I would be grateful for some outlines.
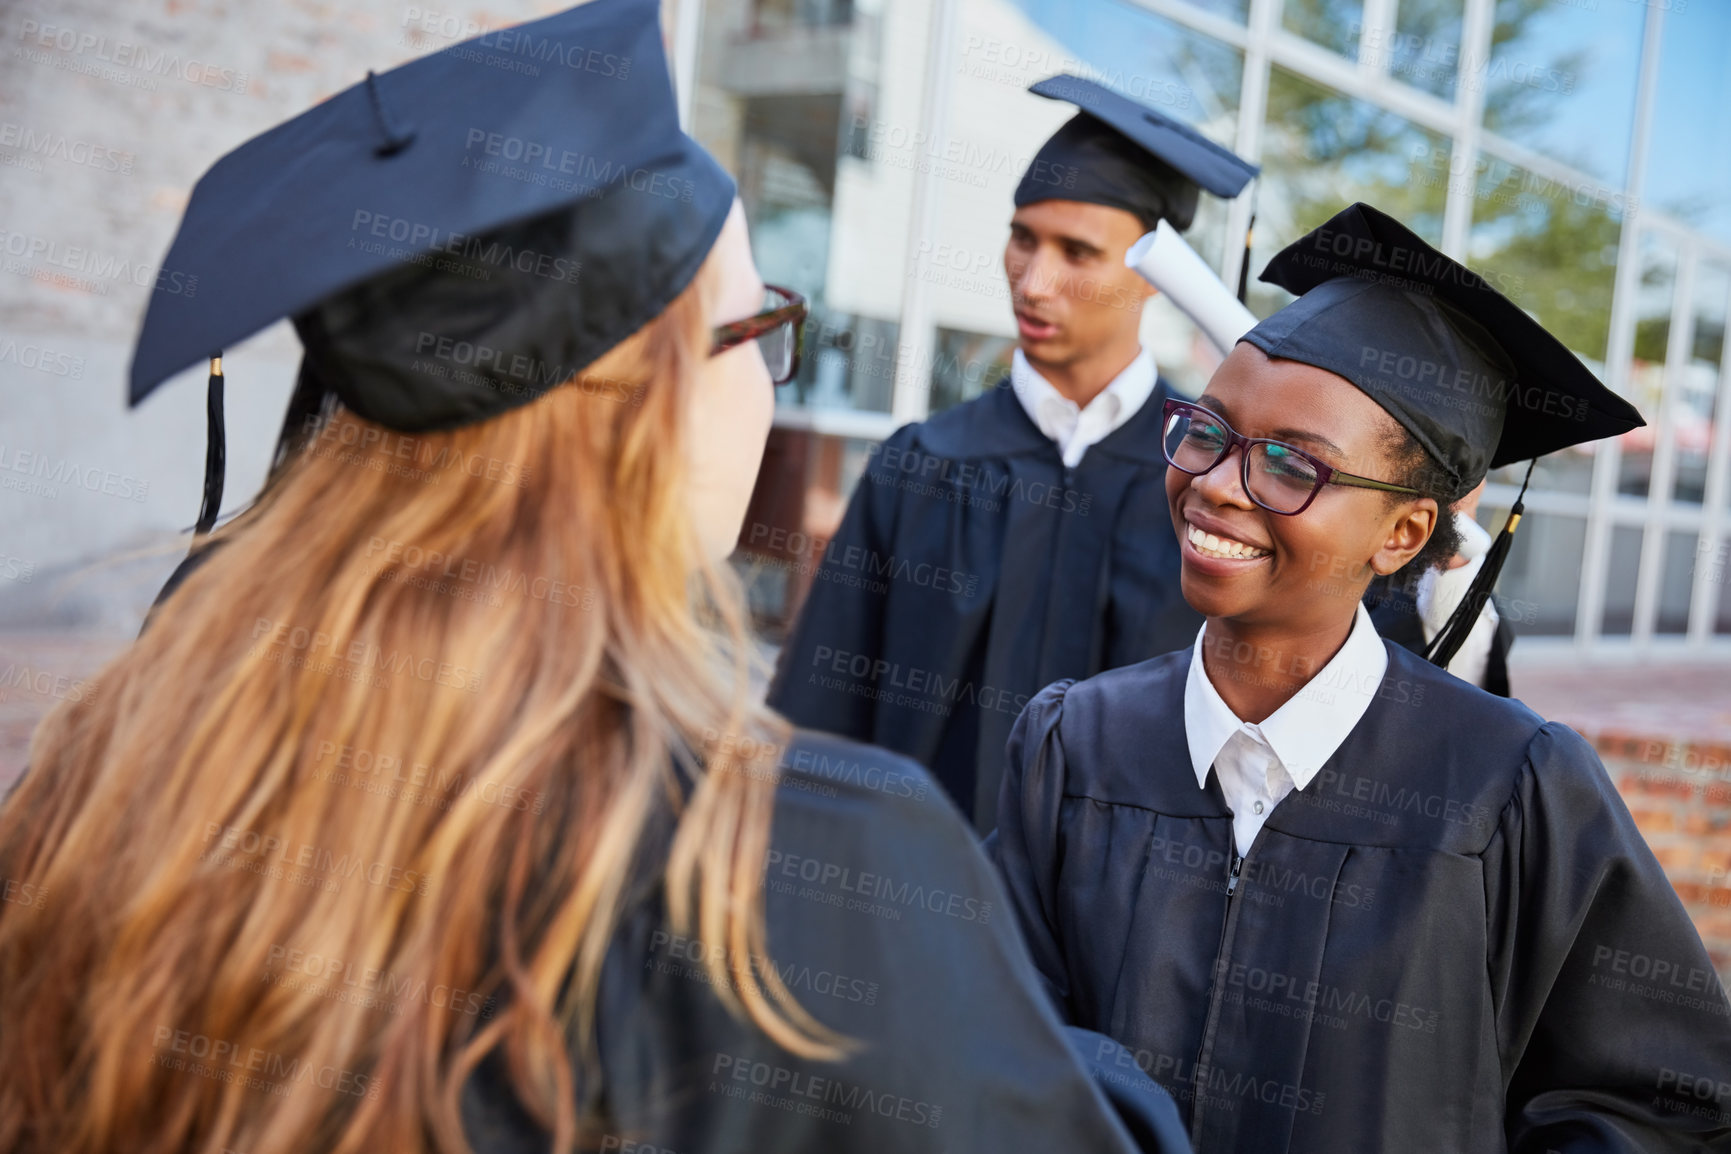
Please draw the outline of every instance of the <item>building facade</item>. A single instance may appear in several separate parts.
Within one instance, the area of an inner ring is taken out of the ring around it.
[[[1725,334],[1731,310],[1731,79],[1731,6],[1678,0],[707,0],[674,12],[677,63],[693,132],[738,174],[765,277],[793,284],[815,301],[804,369],[778,410],[778,430],[744,537],[761,607],[772,621],[791,613],[873,445],[894,429],[993,387],[1006,368],[1015,330],[1001,261],[1014,187],[1035,149],[1074,109],[1026,94],[1027,85],[1059,71],[1090,76],[1198,129],[1264,167],[1247,194],[1228,204],[1207,196],[1189,240],[1236,287],[1249,232],[1251,276],[1278,250],[1355,199],[1377,204],[1476,270],[1540,320],[1646,417],[1648,427],[1618,439],[1540,461],[1499,591],[1527,661],[1681,656],[1731,662],[1731,432]],[[1180,390],[1198,392],[1218,360],[1173,306],[1156,299],[1144,319],[1145,343]],[[1513,467],[1491,477],[1480,519],[1498,528],[1521,482]],[[1263,317],[1291,298],[1253,280],[1248,302]]]

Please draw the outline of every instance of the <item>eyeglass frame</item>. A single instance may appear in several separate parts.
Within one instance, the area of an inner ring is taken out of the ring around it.
[[[1164,402],[1161,445],[1163,454],[1169,466],[1191,476],[1202,476],[1211,472],[1230,456],[1235,449],[1240,449],[1240,479],[1245,495],[1260,508],[1277,515],[1294,516],[1306,511],[1324,487],[1330,484],[1423,496],[1421,491],[1337,469],[1311,454],[1289,443],[1269,438],[1250,438],[1238,433],[1218,414],[1196,403],[1168,397]],[[1317,471],[1317,478],[1309,495],[1298,508],[1290,511],[1273,508],[1255,496],[1251,490],[1249,474],[1249,454],[1252,447],[1259,444],[1273,445],[1298,456]],[[1204,470],[1191,470],[1175,463],[1166,443],[1170,420],[1181,412],[1203,413],[1218,423],[1226,435],[1226,442],[1216,459]]]
[[[716,327],[713,331],[710,355],[714,356],[767,334],[792,321],[794,327],[792,355],[787,375],[781,379],[772,378],[772,383],[779,386],[796,379],[800,365],[804,323],[809,315],[809,303],[803,295],[783,286],[765,283],[765,291],[778,293],[787,299],[787,303],[765,310],[745,319]]]

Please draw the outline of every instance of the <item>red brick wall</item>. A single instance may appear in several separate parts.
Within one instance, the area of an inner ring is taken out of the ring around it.
[[[1731,985],[1731,745],[1677,741],[1608,731],[1589,735],[1635,819],[1693,919],[1722,977]]]

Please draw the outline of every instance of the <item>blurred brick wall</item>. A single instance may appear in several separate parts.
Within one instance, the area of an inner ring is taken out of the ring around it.
[[[1731,982],[1731,744],[1712,741],[1678,741],[1606,729],[1591,738],[1619,790],[1702,935],[1722,976]]]

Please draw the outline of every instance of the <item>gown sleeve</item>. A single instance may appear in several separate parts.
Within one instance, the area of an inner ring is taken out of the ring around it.
[[[955,807],[933,790],[921,798],[873,799],[866,821],[823,795],[779,805],[765,885],[770,960],[800,1004],[824,1024],[859,1043],[858,1051],[840,1062],[808,1061],[788,1053],[749,1024],[724,1013],[693,959],[704,956],[705,944],[672,939],[665,924],[646,918],[627,928],[603,995],[599,1036],[612,1132],[684,1154],[711,1152],[862,1154],[1007,1154],[1188,1152],[1175,1105],[1131,1060],[1116,1063],[1096,1035],[1069,1034],[1043,996],[995,875]],[[896,758],[903,774],[924,777],[916,765]],[[1109,1066],[1113,1084],[1090,1075]]]
[[[1066,692],[1074,680],[1064,680],[1048,686],[1030,701],[1016,721],[1007,746],[1005,772],[999,796],[997,828],[987,840],[985,847],[1003,882],[1010,907],[1049,998],[1066,1021],[1073,1021],[1068,978],[1055,921],[1060,811],[1066,773],[1062,743],[1058,731]]]
[[[1506,1094],[1505,1123],[1512,1154],[1731,1150],[1731,1003],[1688,916],[1590,746],[1570,729],[1550,722],[1535,734],[1515,790],[1484,853],[1490,981]]]
[[[783,647],[767,703],[798,726],[864,741],[872,738],[876,703],[867,695],[849,693],[818,683],[816,676],[844,677],[848,663],[859,655],[874,661],[881,655],[886,593],[852,581],[836,560],[854,547],[871,556],[889,556],[895,528],[898,476],[884,462],[902,459],[918,427],[910,424],[886,439],[856,486],[840,526],[825,553],[794,628]],[[842,653],[840,670],[830,668]]]

